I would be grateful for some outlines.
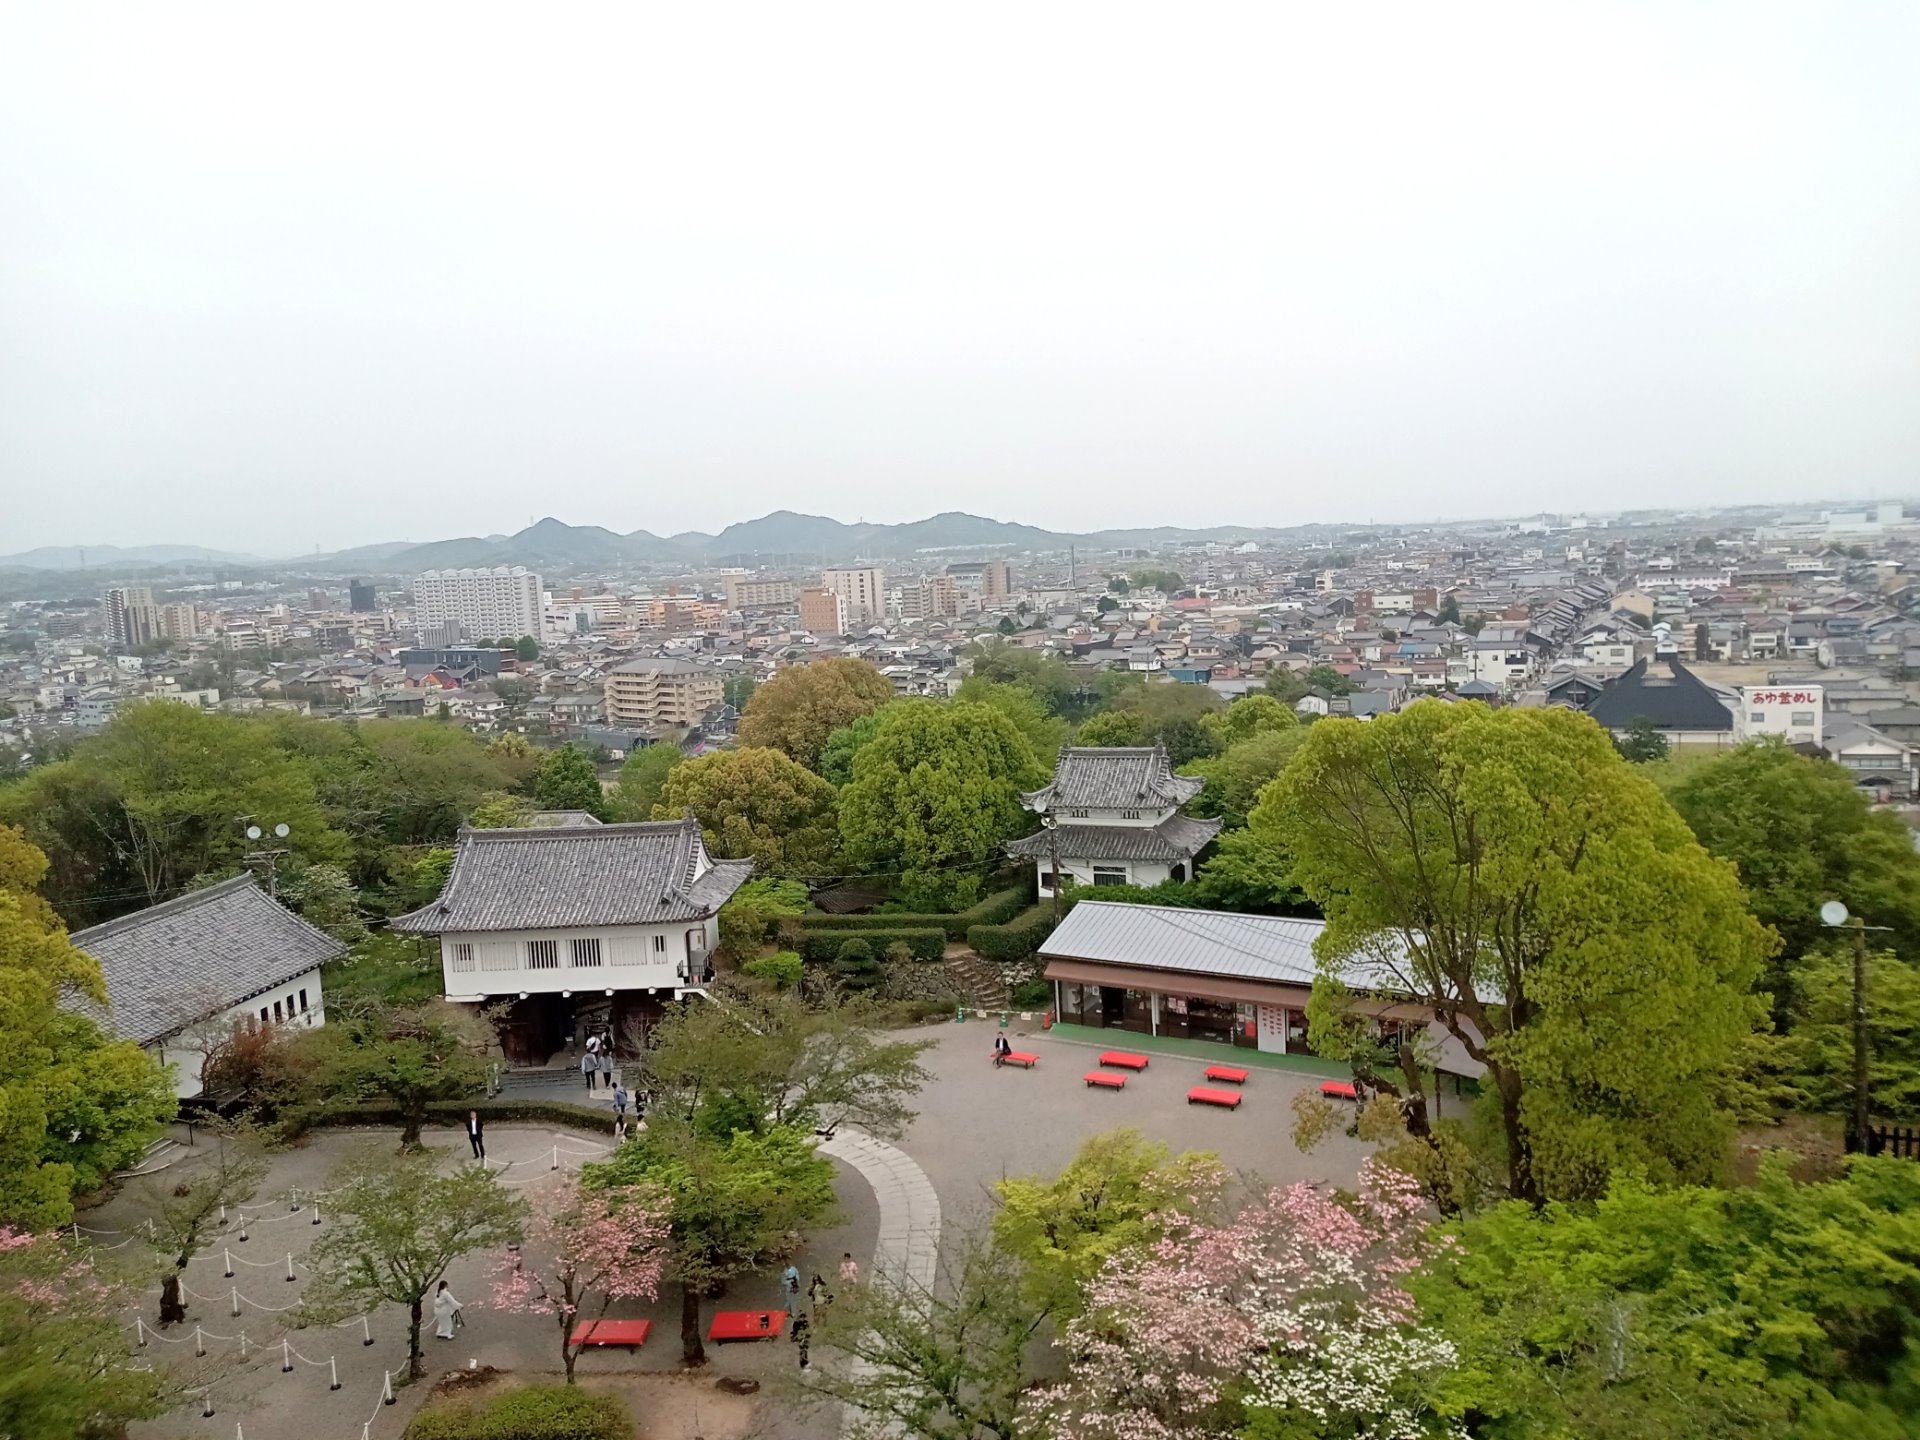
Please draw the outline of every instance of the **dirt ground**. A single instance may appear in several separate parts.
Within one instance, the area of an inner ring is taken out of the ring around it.
[[[598,1376],[581,1380],[581,1388],[618,1395],[635,1421],[634,1440],[758,1440],[762,1394],[739,1395],[720,1387],[712,1375],[690,1374]],[[497,1374],[478,1384],[461,1384],[458,1371],[448,1386],[437,1385],[428,1406],[443,1403],[442,1393],[451,1391],[456,1403],[487,1398],[520,1385],[542,1381],[547,1377]]]

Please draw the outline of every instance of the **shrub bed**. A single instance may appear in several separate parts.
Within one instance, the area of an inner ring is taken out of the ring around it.
[[[1030,908],[1009,923],[973,926],[966,934],[967,944],[984,958],[997,961],[1017,961],[1031,958],[1054,928],[1051,902],[1043,902]]]
[[[629,1440],[634,1433],[633,1420],[623,1403],[614,1395],[556,1384],[525,1386],[483,1399],[433,1401],[413,1418],[404,1433],[404,1440]]]
[[[1032,886],[1012,886],[992,893],[965,910],[945,913],[876,913],[849,915],[807,914],[802,921],[804,928],[811,931],[852,931],[865,932],[879,930],[940,928],[948,940],[962,940],[973,926],[985,924],[1002,924],[1012,919],[1032,901]]]
[[[851,933],[844,929],[815,929],[810,925],[794,935],[793,944],[807,962],[817,964],[830,962],[837,957],[842,944],[853,937],[865,941],[876,954],[884,954],[895,943],[904,943],[916,960],[937,962],[943,958],[948,937],[944,929],[926,928],[864,928]]]

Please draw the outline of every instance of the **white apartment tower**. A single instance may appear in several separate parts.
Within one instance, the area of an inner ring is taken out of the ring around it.
[[[131,648],[150,643],[161,635],[160,612],[154,601],[151,589],[146,587],[110,588],[106,593],[108,642],[116,647]]]
[[[839,596],[843,602],[848,623],[857,623],[881,617],[885,612],[884,574],[878,567],[831,568],[823,572],[822,585]]]
[[[415,622],[423,630],[457,622],[468,640],[542,635],[543,601],[541,576],[520,566],[425,572],[414,580]]]

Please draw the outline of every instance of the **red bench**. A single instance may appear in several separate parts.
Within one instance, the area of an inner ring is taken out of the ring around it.
[[[716,1342],[755,1340],[771,1338],[784,1333],[786,1323],[785,1311],[721,1311],[715,1313],[707,1339]]]
[[[1209,1080],[1239,1085],[1247,1081],[1250,1071],[1246,1068],[1215,1064],[1207,1066],[1204,1077]]]
[[[1012,1051],[1001,1057],[1003,1064],[1017,1065],[1031,1069],[1037,1062],[1040,1057],[1036,1053]]]
[[[1125,1088],[1126,1076],[1097,1070],[1086,1073],[1084,1078],[1087,1086],[1120,1089]]]
[[[1188,1104],[1207,1104],[1235,1110],[1241,1104],[1243,1097],[1241,1092],[1201,1086],[1190,1089],[1187,1094]]]
[[[580,1322],[574,1329],[569,1340],[569,1345],[622,1345],[634,1350],[645,1344],[650,1333],[653,1322],[647,1319],[603,1319]]]
[[[1331,1080],[1322,1083],[1320,1090],[1322,1095],[1331,1098],[1353,1100],[1358,1099],[1356,1090],[1353,1083]]]
[[[1108,1051],[1099,1056],[1099,1065],[1137,1071],[1141,1071],[1148,1067],[1149,1061],[1147,1056],[1128,1052]]]

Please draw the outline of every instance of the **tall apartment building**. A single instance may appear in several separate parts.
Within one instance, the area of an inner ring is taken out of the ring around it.
[[[743,572],[724,572],[719,576],[727,610],[739,611],[790,608],[796,600],[797,586],[792,580],[783,578],[755,578]]]
[[[109,643],[115,646],[130,648],[150,643],[161,635],[160,612],[154,602],[151,589],[146,587],[110,588],[106,593],[107,629]]]
[[[837,594],[845,604],[846,618],[849,623],[858,623],[883,616],[885,608],[884,577],[882,570],[876,567],[831,568],[823,572],[821,585]]]
[[[350,609],[351,613],[373,613],[378,609],[377,591],[371,580],[354,579],[349,582]]]
[[[520,566],[424,572],[414,582],[415,620],[422,630],[437,630],[451,622],[460,625],[465,638],[478,640],[542,635],[543,598],[541,576]]]
[[[960,590],[951,575],[931,575],[918,582],[903,586],[901,592],[901,617],[907,620],[919,620],[955,616],[961,613]]]
[[[194,638],[199,632],[199,615],[195,605],[187,602],[177,602],[158,607],[159,633],[170,641],[179,641]]]
[[[843,635],[848,627],[847,607],[841,595],[826,586],[801,588],[796,598],[801,627],[806,632],[818,635]]]
[[[604,686],[606,721],[614,727],[689,727],[699,723],[707,711],[723,703],[723,682],[718,672],[711,667],[683,660],[661,658],[633,660],[608,672]]]
[[[978,596],[984,603],[1011,597],[1012,593],[1010,563],[1002,557],[985,561],[950,564],[945,571],[962,592]]]

